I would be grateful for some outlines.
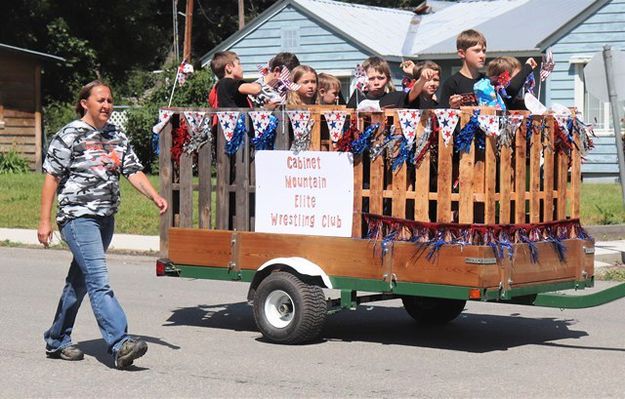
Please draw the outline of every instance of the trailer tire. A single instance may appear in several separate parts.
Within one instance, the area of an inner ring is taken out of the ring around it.
[[[327,305],[323,291],[321,287],[307,284],[302,281],[296,276],[287,272],[274,272],[261,281],[255,293],[253,306],[256,325],[266,339],[274,343],[285,344],[300,344],[312,341],[318,337],[325,323],[327,312]]]
[[[455,319],[463,311],[466,304],[466,300],[412,296],[403,296],[402,300],[404,307],[408,314],[421,324],[445,324]]]

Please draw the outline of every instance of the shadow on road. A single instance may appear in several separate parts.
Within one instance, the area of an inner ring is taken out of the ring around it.
[[[571,330],[576,321],[554,318],[531,318],[523,317],[516,313],[507,316],[469,313],[463,313],[455,320],[447,325],[437,326],[418,326],[410,316],[401,308],[378,306],[360,306],[357,310],[340,312],[329,316],[322,334],[325,341],[340,341],[347,342],[356,341],[395,345],[416,346],[479,353],[504,350],[523,345],[543,345],[569,347],[570,343],[565,344],[555,343],[551,341],[583,337],[589,335],[584,331]],[[257,332],[253,317],[252,308],[244,302],[229,304],[205,305],[176,309],[163,325],[167,326],[185,325],[232,330]],[[588,347],[575,345],[580,349],[625,351],[619,348]]]
[[[115,368],[113,356],[107,352],[106,345],[103,339],[93,339],[95,340],[81,341],[76,345],[86,354],[84,355],[92,356],[101,363],[111,368]],[[169,343],[159,338],[149,336],[135,335],[133,333],[132,337],[142,339],[149,344],[163,345],[175,350],[180,349],[180,347]],[[137,371],[146,370],[148,369],[134,365],[127,369],[127,371]]]

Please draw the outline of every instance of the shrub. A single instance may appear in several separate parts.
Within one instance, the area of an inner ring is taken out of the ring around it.
[[[64,126],[68,123],[77,118],[77,116],[74,110],[74,105],[70,103],[60,102],[52,102],[44,107],[44,113],[43,117],[44,127],[44,131],[47,138],[49,138],[55,134]]]
[[[8,174],[27,173],[29,170],[29,165],[27,160],[22,157],[13,149],[6,153],[0,153],[0,174]]]
[[[152,128],[158,121],[158,108],[167,106],[176,72],[176,67],[169,67],[163,73],[159,74],[153,87],[145,87],[149,94],[139,103],[139,107],[128,109],[128,119],[126,125],[126,132],[132,143],[134,149],[146,170],[153,173],[157,173],[157,159],[152,150],[151,143]],[[188,78],[183,86],[177,85],[171,105],[177,107],[207,107],[208,92],[213,82],[210,70],[206,69],[198,69]]]
[[[158,108],[152,105],[148,105],[140,108],[131,108],[127,110],[126,132],[134,150],[144,167],[144,172],[153,172],[152,167],[152,163],[154,156],[151,146],[152,127],[157,122]]]

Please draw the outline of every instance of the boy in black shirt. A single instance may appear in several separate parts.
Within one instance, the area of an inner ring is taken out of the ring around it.
[[[474,84],[486,75],[478,71],[484,67],[486,56],[486,39],[480,32],[470,29],[460,33],[457,38],[457,45],[458,55],[463,61],[463,65],[459,72],[453,75],[444,82],[439,103],[442,108],[458,108],[461,106],[468,106],[477,105],[473,88]]]
[[[249,108],[250,104],[247,98],[248,93],[245,88],[252,92],[254,88],[243,82],[243,71],[238,57],[236,53],[230,51],[216,52],[211,61],[210,66],[213,73],[219,80],[213,87],[209,95],[209,103],[211,107],[216,108],[230,107],[241,108]]]

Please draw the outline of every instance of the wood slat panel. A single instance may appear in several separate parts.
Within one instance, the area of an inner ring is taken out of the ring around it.
[[[568,158],[565,154],[560,151],[558,154],[558,166],[557,189],[558,193],[557,216],[558,220],[562,220],[566,218],[567,189],[568,179]]]
[[[473,198],[475,181],[474,179],[476,175],[480,175],[478,171],[476,174],[475,155],[475,145],[473,141],[469,152],[462,152],[460,155],[459,180],[459,191],[460,195],[459,208],[459,223],[473,223],[474,210],[473,203]],[[472,111],[463,110],[461,114],[461,118],[460,122],[462,126],[466,125],[469,121],[472,115]]]
[[[4,110],[4,114],[5,118],[31,118],[34,120],[35,115],[33,111],[25,111],[21,110],[13,109],[9,107],[5,106]]]
[[[323,122],[321,117],[320,110],[314,107],[310,107],[311,114],[311,118],[315,121],[311,129],[311,140],[309,150],[314,151],[321,151],[321,128]]]
[[[525,121],[523,121],[518,132],[517,133],[515,141],[515,195],[515,212],[514,223],[525,223],[525,218],[526,206],[525,202],[526,184],[526,128]]]
[[[171,159],[172,131],[172,126],[170,121],[161,132],[159,138],[159,174],[160,194],[168,203],[168,209],[160,218],[159,225],[160,247],[159,256],[164,258],[168,257],[169,239],[169,229],[173,223],[172,177],[172,163]]]
[[[407,174],[407,165],[405,162],[392,176],[392,189],[393,193],[392,202],[392,216],[399,218],[406,218],[406,191],[408,187]],[[391,116],[398,133],[401,129],[399,118],[394,111]],[[421,124],[418,128],[422,130]],[[383,158],[383,155],[379,156]]]
[[[193,193],[192,182],[193,176],[192,172],[193,166],[193,158],[192,154],[183,153],[180,158],[179,183],[180,184],[179,197],[180,210],[179,219],[180,227],[193,227]]]
[[[428,196],[430,189],[430,168],[431,160],[430,151],[428,151],[421,162],[417,167],[415,172],[414,203],[414,215],[415,220],[429,222],[429,201]],[[428,119],[432,117],[432,115],[429,111],[425,111],[416,133],[417,139],[422,136]]]
[[[543,189],[544,193],[543,210],[543,221],[547,222],[553,220],[554,210],[554,193],[553,189],[554,185],[554,146],[555,142],[554,123],[553,115],[547,118],[547,129],[545,133],[545,143],[543,144],[544,162],[544,169]]]
[[[534,132],[531,137],[530,156],[530,223],[536,223],[540,222],[540,202],[538,197],[540,190],[540,160],[542,145],[541,146],[540,128],[543,117],[536,117],[534,121]]]
[[[239,262],[241,269],[255,270],[270,259],[297,256],[305,258],[320,266],[328,275],[382,280],[383,272],[379,245],[365,239],[278,234],[238,232],[240,253]],[[492,248],[485,246],[443,246],[431,261],[425,258],[428,253],[411,243],[397,242],[393,246],[392,271],[401,282],[431,283],[488,288],[497,287],[501,280],[500,268],[504,265],[477,265],[465,263],[467,257],[483,258],[492,256]],[[230,242],[233,233],[229,231],[171,228],[170,233],[171,245],[170,258],[174,263],[201,266],[226,267],[232,257]],[[579,240],[567,240],[562,243],[569,249],[566,262],[560,262],[551,245],[546,243],[537,244],[539,263],[530,263],[529,252],[526,244],[516,244],[510,274],[512,287],[537,282],[571,280],[575,279],[577,267],[580,261],[576,246]]]
[[[211,174],[212,168],[212,151],[213,141],[207,141],[198,151],[198,181],[199,179],[198,196],[199,228],[207,229],[211,228],[212,192],[213,191]]]
[[[567,248],[566,252],[566,261],[561,263],[551,243],[535,243],[538,254],[538,263],[532,263],[529,247],[525,244],[515,244],[512,273],[511,272],[512,287],[519,284],[553,281],[556,280],[570,280],[575,279],[577,267],[581,260],[579,252],[574,250],[575,240],[565,240],[561,242]]]
[[[36,136],[36,131],[35,126],[31,127],[18,127],[10,126],[5,124],[5,128],[0,131],[0,135],[4,135],[25,136]],[[33,123],[35,121],[33,118]]]
[[[32,135],[24,136],[16,136],[8,134],[0,134],[0,144],[10,145],[14,144],[19,145],[26,145],[30,146],[36,144],[36,141],[34,133]]]
[[[352,237],[360,238],[362,234],[362,221],[363,191],[364,169],[363,163],[361,157],[354,157],[354,187],[353,191],[354,195],[353,204],[353,214]],[[356,117],[356,113],[350,114],[350,121],[346,121],[346,123],[350,123]]]
[[[216,229],[225,229],[229,228],[229,192],[227,187],[230,179],[230,158],[224,153],[225,140],[221,126],[217,126],[217,132],[214,137],[216,138],[216,149],[217,167],[216,171],[217,177],[217,192],[216,205],[217,209],[216,220]]]
[[[499,213],[499,223],[504,224],[509,224],[511,220],[511,203],[512,195],[511,190],[514,178],[511,166],[512,158],[512,149],[507,146],[503,146],[500,151],[500,185],[499,206],[500,204]]]
[[[580,218],[581,184],[581,158],[580,149],[582,148],[579,134],[573,134],[575,145],[571,153],[571,189],[570,202],[571,200],[570,215],[573,218]]]
[[[0,119],[4,119],[5,123],[6,127],[35,127],[35,116],[33,113],[32,117],[28,118],[22,117],[5,117],[3,118],[1,114],[0,115]]]
[[[438,197],[436,198],[437,204],[437,212],[436,221],[442,223],[447,223],[452,221],[451,206],[452,170],[453,140],[446,146],[442,133],[438,139],[438,165],[437,188]]]
[[[496,146],[495,137],[490,136],[486,138],[485,159],[485,177],[484,184],[485,182],[484,199],[484,223],[490,224],[494,224],[496,220],[495,209],[495,197],[496,175],[497,160],[496,159]]]
[[[383,202],[382,197],[384,178],[384,161],[383,157],[379,157],[370,162],[370,185],[369,208],[369,212],[375,214],[383,214]],[[380,113],[376,113],[371,115],[371,124],[381,123],[379,131],[383,131],[384,115]],[[373,132],[376,137],[378,132]]]

